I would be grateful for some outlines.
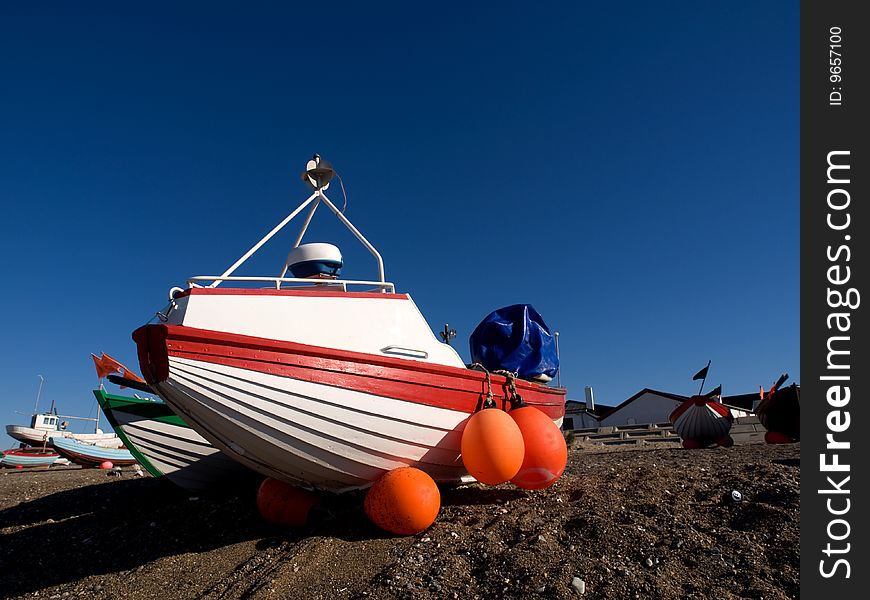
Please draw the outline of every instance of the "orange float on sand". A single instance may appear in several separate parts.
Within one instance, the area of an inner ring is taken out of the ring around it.
[[[479,481],[486,484],[495,485],[508,481],[516,475],[523,463],[525,448],[522,432],[516,422],[505,412],[497,408],[486,408],[476,413],[467,421],[461,440],[461,456],[466,470]]]
[[[301,527],[306,525],[310,511],[321,499],[315,494],[270,477],[265,479],[258,489],[256,502],[258,510],[262,518],[272,523],[294,527]]]
[[[100,463],[99,468],[105,470],[112,469],[114,465],[111,461],[102,461],[104,462]]]
[[[434,481],[427,473],[412,467],[400,467],[383,474],[368,491],[364,503],[365,512],[371,521],[380,528],[399,535],[412,535],[427,529],[435,520],[440,509],[440,493]]]
[[[529,405],[512,410],[509,415],[519,427],[524,441],[524,459],[518,472],[510,481],[519,487],[532,490],[544,489],[557,481],[565,469],[567,462],[567,448],[564,437],[556,424],[540,410]]]

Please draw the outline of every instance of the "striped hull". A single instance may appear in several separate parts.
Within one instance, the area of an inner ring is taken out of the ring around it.
[[[703,402],[698,402],[693,398],[686,401],[671,414],[670,419],[680,438],[684,440],[695,440],[701,442],[701,445],[709,445],[725,439],[729,434],[733,421],[730,411],[720,403],[710,400]]]
[[[122,466],[136,464],[136,460],[127,449],[108,448],[82,443],[75,440],[62,437],[51,437],[50,442],[51,446],[62,456],[82,466],[97,466],[106,461],[112,462],[114,466]]]
[[[261,473],[299,485],[335,491],[365,487],[385,472],[401,466],[415,466],[429,473],[436,481],[457,482],[468,476],[459,457],[461,435],[466,420],[475,410],[485,389],[483,373],[452,367],[332,350],[173,326],[156,325],[139,329],[134,335],[138,345],[141,369],[162,398],[197,431],[232,458]],[[518,381],[521,395],[559,423],[564,413],[564,390]],[[504,379],[493,376],[493,391],[497,400],[503,400]]]
[[[201,490],[238,482],[239,478],[249,476],[251,472],[219,451],[172,412],[166,403],[108,395],[99,390],[94,390],[105,414],[132,453],[153,476],[164,476],[174,484],[190,490]]]
[[[57,453],[49,451],[45,452],[23,452],[16,450],[4,451],[0,457],[0,466],[7,467],[14,467],[18,466],[27,467],[50,466],[60,457]]]

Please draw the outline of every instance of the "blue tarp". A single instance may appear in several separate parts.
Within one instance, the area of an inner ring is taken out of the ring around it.
[[[490,371],[501,369],[517,373],[519,378],[530,379],[543,374],[550,378],[554,377],[558,368],[558,360],[554,338],[540,315],[530,304],[518,304],[498,309],[490,314],[475,328],[470,338],[471,360],[481,364]]]

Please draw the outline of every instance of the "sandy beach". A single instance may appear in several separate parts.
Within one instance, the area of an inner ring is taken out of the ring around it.
[[[2,470],[0,480],[0,596],[11,598],[531,598],[737,598],[778,599],[799,597],[799,444],[776,446],[758,444],[694,451],[645,444],[609,447],[574,443],[565,475],[550,489],[531,493],[508,485],[489,487],[477,484],[442,490],[442,509],[434,525],[417,536],[395,537],[379,530],[363,515],[363,493],[326,497],[307,529],[282,529],[263,522],[255,512],[255,487],[228,489],[219,494],[194,496],[156,478],[134,476],[130,470],[118,478],[98,470]]]

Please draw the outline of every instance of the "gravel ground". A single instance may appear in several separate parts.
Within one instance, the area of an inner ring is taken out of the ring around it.
[[[1,471],[0,484],[0,597],[77,598],[555,598],[626,599],[739,598],[778,599],[799,597],[799,444],[776,446],[751,444],[702,451],[642,444],[616,447],[574,444],[565,476],[548,490],[529,492],[507,485],[489,487],[476,484],[442,491],[442,509],[434,525],[417,536],[394,537],[370,525],[362,509],[363,494],[328,496],[306,530],[284,530],[260,521],[254,505],[255,488],[226,490],[223,494],[193,496],[151,477],[110,477],[101,470]]]

